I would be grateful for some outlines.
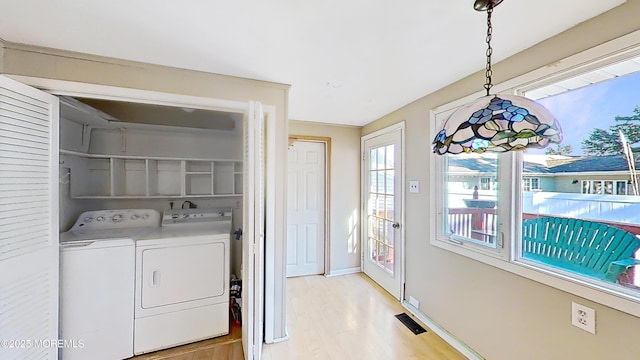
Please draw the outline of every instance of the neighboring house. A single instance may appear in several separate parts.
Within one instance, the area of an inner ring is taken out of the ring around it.
[[[554,188],[548,190],[543,188],[542,190],[547,191],[590,194],[621,195],[633,195],[633,190],[631,184],[632,176],[636,176],[630,172],[626,158],[622,155],[612,155],[610,156],[591,156],[573,157],[563,160],[552,160],[548,161],[548,168],[553,178]],[[637,168],[640,160],[636,155],[635,163]]]
[[[632,176],[626,160],[623,155],[599,156],[576,156],[538,155],[525,155],[523,170],[523,191],[539,191],[569,193],[616,195],[633,195]],[[473,190],[476,185],[479,191],[496,190],[497,186],[496,177],[496,163],[495,159],[485,157],[451,156],[449,160],[450,177],[449,184],[458,190]],[[636,169],[640,164],[640,158],[636,157]]]

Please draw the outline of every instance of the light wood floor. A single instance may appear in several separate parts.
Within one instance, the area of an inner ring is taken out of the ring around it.
[[[415,335],[395,318],[396,314],[407,312],[398,302],[376,284],[363,274],[353,274],[336,277],[312,276],[287,279],[287,317],[289,341],[263,346],[263,360],[331,359],[342,360],[373,359],[459,360],[467,359],[427,328],[427,333]]]
[[[244,360],[244,357],[241,340],[241,329],[240,325],[230,324],[230,334],[215,338],[168,349],[137,356],[129,359],[131,360]]]

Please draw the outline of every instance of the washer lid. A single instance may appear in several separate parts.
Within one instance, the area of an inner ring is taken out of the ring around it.
[[[133,246],[135,243],[133,239],[127,238],[122,239],[96,239],[94,240],[78,239],[73,240],[69,239],[65,241],[60,243],[60,248],[64,250],[76,249],[80,250],[89,249],[94,249],[114,247]]]
[[[152,231],[156,227],[149,227],[147,228],[116,228],[110,229],[88,230],[73,230],[60,234],[60,242],[87,240],[98,240],[121,239],[136,239]]]

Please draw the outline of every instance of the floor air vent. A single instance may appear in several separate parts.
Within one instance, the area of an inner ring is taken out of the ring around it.
[[[408,315],[406,313],[402,313],[394,316],[416,335],[426,332],[426,329],[425,329],[415,321]]]

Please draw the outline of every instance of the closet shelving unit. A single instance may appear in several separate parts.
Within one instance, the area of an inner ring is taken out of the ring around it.
[[[242,160],[184,158],[90,154],[67,150],[60,150],[61,158],[71,170],[69,178],[72,197],[78,199],[121,198],[146,198],[225,197],[242,195]]]

